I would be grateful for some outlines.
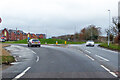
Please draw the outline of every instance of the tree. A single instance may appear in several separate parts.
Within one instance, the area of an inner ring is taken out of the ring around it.
[[[117,37],[118,37],[118,31],[119,33],[118,24],[119,26],[118,21],[119,19],[117,17],[113,17],[112,19],[112,23],[113,23],[110,27],[110,31],[109,29],[105,29],[106,33],[108,34],[108,31],[110,36],[110,41],[114,42],[114,38]],[[109,35],[107,35],[107,36],[108,36]]]
[[[99,27],[94,26],[96,25],[90,25],[86,28],[83,28],[81,31],[80,35],[83,39],[84,40],[97,40],[99,35],[101,34],[101,28]]]

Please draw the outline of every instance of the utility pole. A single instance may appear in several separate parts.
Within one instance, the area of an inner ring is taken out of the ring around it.
[[[76,41],[76,25],[74,28],[74,34],[75,32],[74,37],[74,41]]]
[[[110,40],[110,10],[108,10],[109,14],[109,25],[108,36],[108,46],[109,48]]]
[[[92,26],[91,28],[91,41],[92,39]]]
[[[16,42],[17,40],[17,27],[16,29]]]

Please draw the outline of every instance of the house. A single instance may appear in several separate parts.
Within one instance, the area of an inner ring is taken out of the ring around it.
[[[103,36],[99,36],[98,39],[99,42],[106,42],[107,41],[107,37]]]
[[[1,30],[0,31],[0,37],[4,37],[5,40],[15,41],[16,40],[20,40],[27,39],[29,36],[30,40],[32,38],[36,38],[41,39],[46,38],[45,34],[36,34],[26,33],[21,30],[16,30],[3,28],[5,29]]]
[[[36,34],[37,38],[40,39],[46,39],[46,35],[44,34]]]
[[[9,33],[7,29],[6,28],[2,30],[0,30],[0,33],[3,38],[4,37],[5,40],[9,40]]]

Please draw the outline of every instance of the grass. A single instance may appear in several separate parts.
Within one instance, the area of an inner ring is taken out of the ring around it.
[[[114,50],[119,50],[120,52],[120,45],[116,44],[110,44],[108,48],[108,44],[106,43],[101,43],[100,46],[106,48]]]
[[[64,44],[65,42],[65,40],[57,39],[39,39],[41,43],[42,44],[46,44],[44,43],[51,44],[56,44],[56,41],[58,41],[58,44]],[[27,39],[23,39],[25,40],[13,41],[8,41],[4,43],[15,44],[27,44]],[[82,44],[86,42],[68,42],[67,40],[67,44]]]
[[[2,60],[0,60],[0,64],[1,62],[2,61],[2,64],[8,64],[14,62],[15,60],[13,56],[2,56],[1,58]]]
[[[3,48],[6,47],[10,46],[11,45],[4,44],[0,44],[0,53],[1,51],[0,56],[0,64],[7,64],[11,63],[15,61],[14,57],[9,53],[11,52]]]

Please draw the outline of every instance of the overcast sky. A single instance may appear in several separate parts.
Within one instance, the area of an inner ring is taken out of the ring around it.
[[[2,24],[0,24],[0,29],[3,28],[15,29],[17,28],[26,32],[41,33],[47,33],[47,35],[48,37],[61,35],[68,34],[73,34],[76,30],[76,32],[80,32],[81,29],[88,26],[88,25],[93,24],[97,26],[102,28],[102,35],[105,35],[105,30],[108,26],[109,16],[108,9],[112,10],[111,11],[111,18],[117,16],[118,16],[118,1],[120,0],[0,0],[0,16],[2,19]]]

